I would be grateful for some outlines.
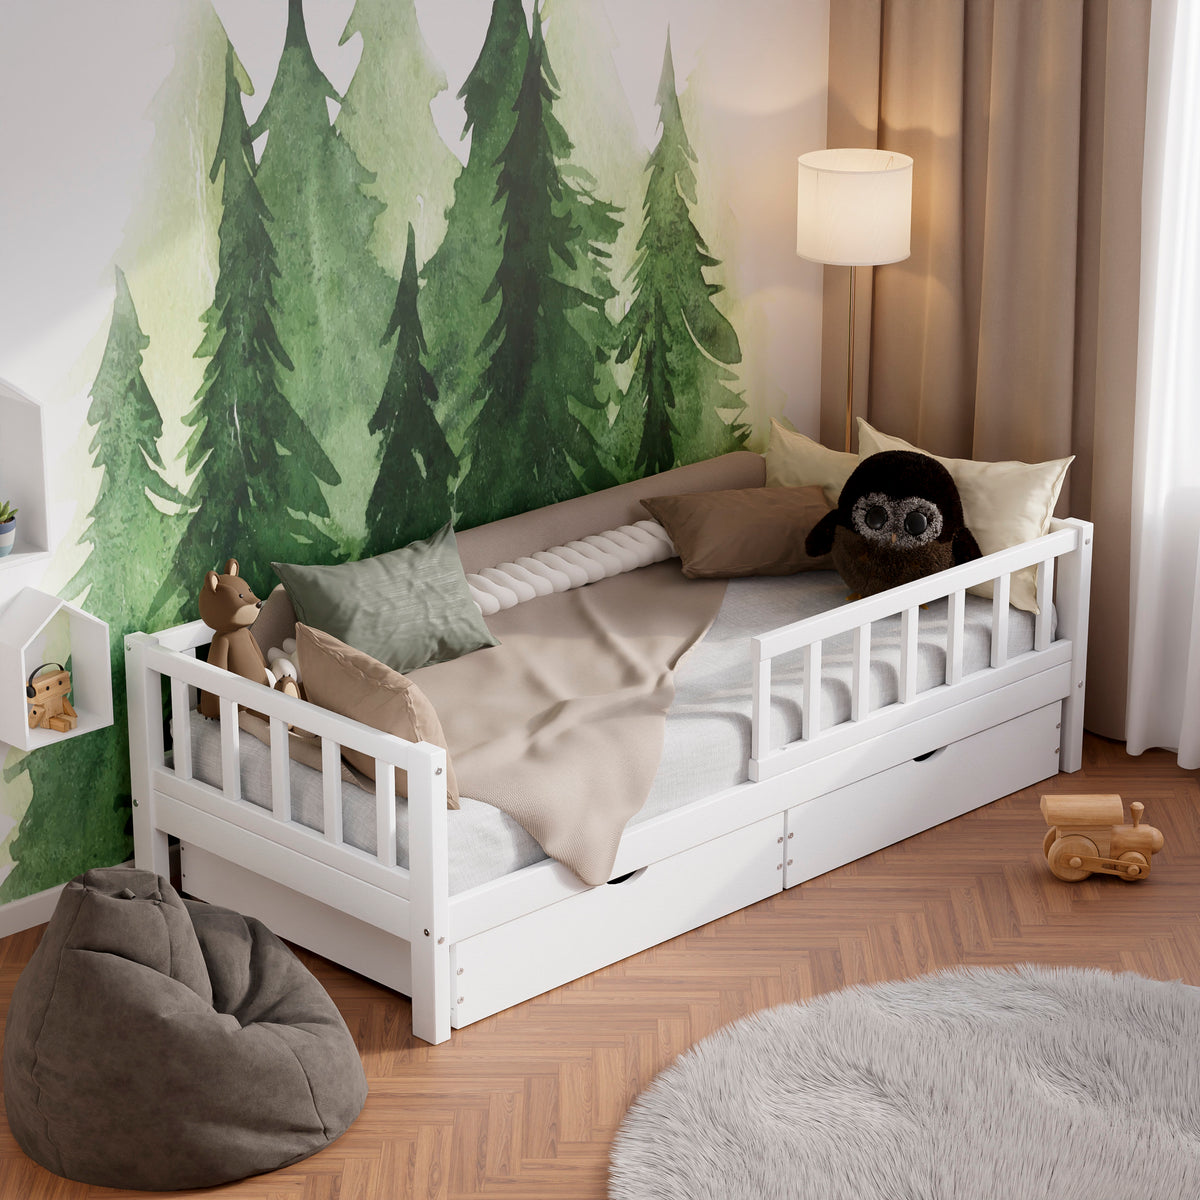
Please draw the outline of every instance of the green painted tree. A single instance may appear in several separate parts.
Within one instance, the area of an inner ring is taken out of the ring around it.
[[[690,217],[696,201],[695,155],[684,127],[676,89],[669,34],[657,97],[662,133],[648,160],[643,232],[638,244],[635,299],[622,321],[618,363],[634,360],[634,370],[614,426],[615,455],[621,461],[633,457],[635,475],[652,473],[735,450],[744,444],[750,429],[736,420],[746,403],[725,384],[735,376],[727,367],[742,361],[737,332],[711,299],[723,289],[707,280],[706,271],[719,266]]]
[[[346,549],[355,547],[365,537],[367,500],[374,481],[371,457],[363,454],[362,433],[386,380],[390,358],[381,341],[394,298],[395,285],[368,248],[383,204],[365,193],[375,178],[362,166],[348,142],[331,126],[328,102],[340,99],[315,61],[308,41],[301,0],[290,0],[284,49],[269,97],[250,134],[254,139],[269,134],[255,180],[273,220],[271,229],[279,275],[276,291],[275,325],[294,369],[282,382],[283,392],[330,458],[343,484],[326,498]]]
[[[502,210],[497,201],[499,162],[515,125],[514,106],[528,56],[529,32],[521,0],[494,0],[489,25],[481,51],[459,94],[465,108],[464,139],[470,135],[468,162],[455,182],[444,240],[422,269],[426,282],[419,298],[419,310],[429,347],[428,365],[438,386],[440,422],[457,454],[481,402],[480,381],[488,359],[483,349],[501,304],[498,295],[488,294],[501,260]]]
[[[539,11],[535,5],[529,52],[516,103],[516,124],[500,158],[497,198],[503,205],[503,236],[501,262],[484,299],[501,301],[485,345],[491,356],[482,378],[483,403],[468,437],[469,468],[455,498],[464,525],[471,526],[610,485],[615,481],[600,461],[595,439],[575,410],[602,406],[595,393],[596,346],[579,332],[580,309],[602,310],[604,300],[569,280],[589,253],[589,243],[577,218],[578,196],[563,184],[559,164],[569,156],[571,143],[552,111],[558,85],[545,51]]]
[[[142,622],[170,547],[172,519],[154,506],[151,496],[167,504],[181,504],[186,498],[163,481],[155,468],[164,469],[158,446],[164,424],[142,373],[143,354],[150,342],[142,330],[124,273],[117,267],[114,305],[102,360],[92,388],[88,419],[94,430],[89,449],[102,473],[99,488],[83,537],[92,543],[88,558],[61,593],[78,598],[86,589],[86,609],[110,625],[114,726],[83,738],[46,746],[20,760],[18,771],[27,771],[33,795],[11,848],[15,866],[0,888],[0,900],[30,894],[61,882],[93,866],[124,861],[132,853],[127,823],[130,798],[123,631]],[[113,797],[111,804],[91,802],[94,796]]]
[[[383,436],[380,471],[368,505],[368,554],[380,554],[432,533],[450,519],[452,483],[458,473],[458,461],[450,448],[435,415],[437,393],[433,379],[422,360],[427,350],[417,308],[419,286],[414,228],[408,227],[407,248],[393,313],[385,334],[385,341],[396,340],[387,384],[368,429]]]
[[[446,230],[446,212],[453,200],[453,186],[462,166],[443,141],[432,118],[430,103],[447,88],[445,73],[433,58],[421,32],[413,0],[357,0],[340,40],[343,45],[357,33],[362,37],[362,55],[333,124],[374,180],[363,190],[386,206],[376,220],[369,248],[391,276],[399,278],[404,263],[407,225],[413,225],[419,261],[426,262],[441,242]]]
[[[330,515],[319,482],[338,484],[337,472],[280,388],[280,370],[292,367],[274,326],[276,268],[269,213],[256,186],[251,138],[242,105],[241,71],[230,46],[227,53],[224,117],[210,179],[221,179],[223,211],[219,230],[219,270],[213,303],[204,316],[205,333],[196,355],[209,359],[195,405],[183,420],[193,429],[185,448],[187,472],[196,472],[188,498],[191,512],[167,577],[151,609],[155,614],[182,592],[185,611],[190,612],[203,575],[231,555],[240,561],[243,574],[261,595],[271,584],[270,561],[329,561],[339,548],[322,527]]]
[[[89,610],[118,627],[127,617],[137,621],[145,616],[145,607],[161,580],[161,568],[169,533],[169,520],[151,504],[151,496],[170,506],[186,504],[187,498],[161,477],[165,468],[158,445],[164,422],[142,374],[143,354],[150,342],[142,330],[124,273],[115,269],[116,293],[108,335],[98,374],[92,386],[88,420],[94,431],[88,450],[102,472],[99,489],[82,537],[93,544],[87,559],[63,592],[76,597],[87,588]],[[98,540],[97,531],[104,531],[104,542]]]
[[[11,783],[23,770],[28,772],[34,795],[10,847],[15,866],[0,886],[0,903],[15,899],[58,885],[93,867],[121,863],[133,856],[130,815],[128,738],[124,726],[116,726],[37,749],[4,773],[5,783]]]

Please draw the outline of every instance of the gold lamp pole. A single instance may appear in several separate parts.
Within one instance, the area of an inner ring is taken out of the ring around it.
[[[854,386],[854,353],[856,268],[900,261],[910,254],[912,159],[906,155],[878,149],[848,148],[814,151],[799,157],[797,224],[797,255],[817,263],[850,266],[847,336],[847,382],[845,449],[850,451]]]

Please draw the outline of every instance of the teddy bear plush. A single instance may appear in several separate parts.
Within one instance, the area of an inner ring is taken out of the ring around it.
[[[300,695],[295,680],[285,677],[277,681],[251,631],[260,611],[262,603],[239,573],[239,563],[231,558],[226,563],[222,572],[208,571],[198,598],[200,617],[214,632],[208,655],[208,663],[294,696]],[[217,696],[201,691],[198,710],[206,717],[219,717],[219,702]]]

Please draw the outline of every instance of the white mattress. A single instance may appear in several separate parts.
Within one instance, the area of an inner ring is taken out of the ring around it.
[[[815,572],[787,577],[731,580],[715,625],[676,670],[676,696],[667,718],[663,756],[651,793],[633,824],[746,781],[750,748],[752,668],[747,638],[843,604],[846,586],[834,572]],[[544,851],[522,827],[495,807],[463,797],[461,810],[448,812],[450,893],[460,892],[544,859]],[[777,746],[801,736],[802,657],[799,653],[773,660],[772,744]],[[824,642],[822,664],[822,728],[848,720],[850,708],[851,636]],[[898,698],[901,623],[897,618],[873,624],[870,680],[872,711]],[[919,613],[918,691],[926,690],[945,681],[946,602],[942,600]],[[990,662],[991,601],[967,596],[965,621],[964,675],[983,668]],[[368,852],[375,852],[374,793],[344,784],[344,841]],[[219,723],[192,713],[193,766],[196,777],[219,788],[221,779]],[[270,808],[269,750],[249,735],[241,737],[243,798]],[[298,822],[320,830],[323,810],[320,772],[292,763],[293,811]],[[1009,646],[1013,655],[1033,648],[1033,616],[1015,609],[1010,611]],[[408,864],[407,804],[398,799],[397,860],[402,867]]]

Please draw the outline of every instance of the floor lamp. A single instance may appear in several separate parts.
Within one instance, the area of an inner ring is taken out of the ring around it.
[[[871,266],[903,260],[910,254],[912,158],[895,152],[862,148],[817,150],[799,157],[797,236],[797,255],[818,263],[850,266],[845,449],[850,451],[853,392],[855,297],[855,271],[858,266]]]

